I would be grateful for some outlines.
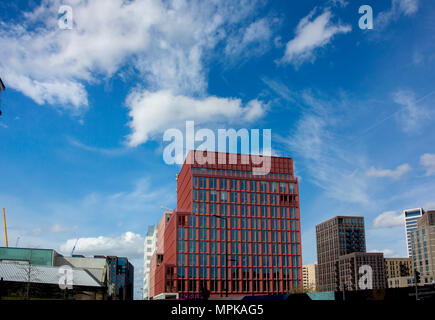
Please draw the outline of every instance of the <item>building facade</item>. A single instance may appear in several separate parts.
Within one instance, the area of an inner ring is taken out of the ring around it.
[[[338,260],[341,256],[355,252],[366,252],[364,217],[341,216],[337,216],[322,223],[316,226],[316,239],[317,251],[318,273],[318,282],[317,287],[319,291],[334,291],[339,290],[337,277],[338,271]]]
[[[407,209],[403,211],[404,215],[405,223],[405,228],[407,245],[408,253],[408,257],[412,257],[412,251],[411,232],[417,229],[417,222],[419,219],[424,213],[424,212],[423,208],[415,208],[413,209]]]
[[[107,256],[108,270],[108,284],[111,296],[113,300],[133,300],[134,276],[134,268],[132,264],[125,257]]]
[[[152,255],[156,251],[157,247],[157,237],[158,225],[153,225],[148,227],[147,233],[144,242],[144,269],[143,292],[143,300],[149,299],[149,294],[150,268]]]
[[[410,258],[385,258],[386,274],[387,279],[392,278],[404,277],[408,277],[413,275],[413,268],[412,259]]]
[[[418,271],[421,279],[420,284],[431,284],[435,282],[435,211],[427,211],[417,222],[417,228],[411,232],[412,256],[414,269]]]
[[[383,289],[387,287],[385,273],[385,262],[383,253],[354,252],[349,254],[343,255],[338,258],[339,278],[338,284],[341,290],[346,290],[351,291],[367,289]],[[367,272],[370,272],[372,281],[369,284],[369,280],[364,280],[363,276],[370,273]]]
[[[303,268],[303,287],[304,291],[313,292],[317,291],[317,264],[310,264],[308,265],[303,265],[302,270]]]
[[[302,286],[302,267],[300,233],[300,221],[298,180],[294,177],[292,159],[280,157],[265,157],[270,164],[270,171],[259,174],[255,172],[255,164],[250,156],[236,154],[207,152],[208,162],[201,164],[196,160],[198,151],[190,151],[177,179],[177,208],[166,223],[163,233],[164,243],[153,257],[155,264],[153,290],[153,296],[174,292],[179,293],[180,297],[222,296],[259,295],[288,292]]]

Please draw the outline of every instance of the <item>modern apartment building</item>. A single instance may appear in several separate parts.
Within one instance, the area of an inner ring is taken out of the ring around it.
[[[427,211],[417,222],[417,228],[411,232],[412,256],[414,269],[420,272],[421,284],[428,284],[435,283],[435,211]]]
[[[343,255],[338,258],[339,274],[339,279],[338,283],[341,289],[352,291],[366,289],[382,289],[387,288],[385,274],[385,263],[383,253],[363,252],[354,252],[349,254]],[[360,283],[364,274],[367,274],[367,267],[370,267],[371,277],[371,285],[367,282]]]
[[[249,155],[207,152],[207,163],[198,163],[196,155],[199,151],[190,151],[177,179],[177,208],[165,223],[162,231],[163,245],[158,240],[158,249],[151,261],[151,296],[159,296],[166,293],[178,293],[180,298],[187,297],[195,298],[205,295],[217,296],[258,295],[288,292],[302,286],[302,267],[300,233],[300,222],[298,182],[293,173],[293,163],[291,158],[277,157],[265,157],[270,163],[270,171],[259,174],[253,169],[257,166]]]
[[[412,276],[413,274],[413,268],[412,259],[410,258],[385,258],[386,274],[387,279],[391,278],[404,277]]]
[[[108,283],[110,294],[113,300],[133,300],[134,276],[134,268],[132,264],[125,257],[107,256],[108,270]]]
[[[310,264],[308,265],[303,265],[302,270],[303,268],[303,287],[304,291],[315,292],[317,289],[317,264]]]
[[[144,244],[144,268],[143,291],[143,299],[145,300],[149,298],[149,285],[150,277],[149,279],[150,272],[150,268],[151,258],[153,254],[157,248],[157,237],[158,225],[152,225],[148,227],[147,233],[145,237]]]
[[[407,209],[403,211],[404,215],[405,223],[406,238],[408,251],[408,257],[412,257],[412,247],[411,238],[410,236],[412,231],[416,230],[417,226],[417,222],[419,219],[424,213],[424,212],[423,208],[416,208],[412,209]]]
[[[318,267],[318,282],[317,287],[319,291],[332,291],[339,290],[338,277],[338,259],[342,256],[355,252],[366,252],[364,217],[342,216],[337,216],[316,226],[317,257]]]

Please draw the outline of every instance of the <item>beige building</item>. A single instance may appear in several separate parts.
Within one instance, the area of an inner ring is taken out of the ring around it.
[[[413,266],[420,274],[420,284],[428,284],[435,283],[435,211],[427,211],[417,222],[417,229],[411,232],[411,238]]]
[[[346,255],[340,256],[338,260],[340,288],[351,291],[365,289],[361,287],[360,282],[363,278],[365,268],[370,266],[372,273],[372,289],[382,289],[386,288],[385,267],[385,263],[383,253],[368,252],[354,252]]]
[[[305,291],[314,292],[317,290],[317,264],[310,264],[308,265],[303,265],[303,287]]]
[[[411,286],[413,285],[413,266],[411,258],[385,258],[386,273],[387,283],[388,288],[401,288]]]

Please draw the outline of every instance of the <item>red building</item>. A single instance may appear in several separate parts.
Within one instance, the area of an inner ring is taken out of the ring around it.
[[[266,157],[270,162],[270,172],[263,175],[253,174],[253,168],[259,168],[250,157],[226,153],[208,153],[208,157],[214,159],[214,164],[192,161],[194,152],[190,151],[177,179],[177,209],[164,221],[163,243],[152,262],[153,279],[151,292],[152,297],[162,293],[178,292],[181,297],[196,297],[207,291],[213,296],[238,295],[259,295],[285,293],[302,286],[302,268],[300,230],[299,193],[297,180],[294,176],[292,159],[281,157]],[[236,164],[230,164],[229,157],[237,157]],[[223,158],[227,164],[221,164]]]

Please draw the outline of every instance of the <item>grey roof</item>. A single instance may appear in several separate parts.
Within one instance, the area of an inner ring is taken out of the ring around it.
[[[0,263],[0,277],[5,281],[24,282],[28,282],[29,276],[31,283],[59,284],[59,281],[63,275],[61,267],[31,265],[15,263]],[[90,273],[88,273],[85,269],[72,268],[73,274],[73,286],[103,287]]]

